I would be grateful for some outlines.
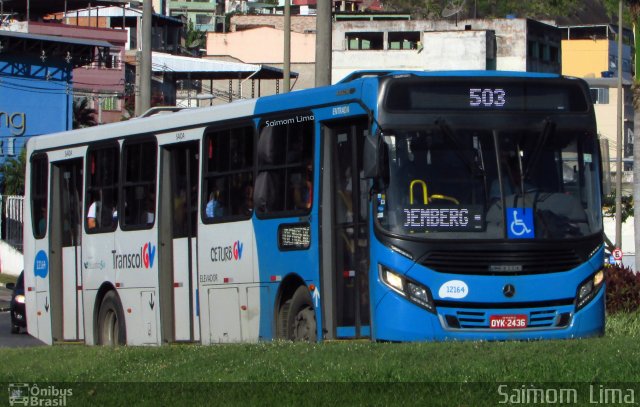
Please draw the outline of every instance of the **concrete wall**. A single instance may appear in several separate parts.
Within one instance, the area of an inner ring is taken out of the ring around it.
[[[283,50],[284,34],[282,30],[270,27],[262,27],[253,29],[228,33],[208,33],[206,42],[207,56],[231,56],[244,63],[259,64],[281,64],[283,60]],[[315,61],[315,34],[304,34],[291,32],[291,63],[309,63]]]
[[[207,56],[243,63],[267,65],[282,69],[284,49],[284,34],[282,30],[270,27],[261,27],[241,31],[226,33],[208,33],[206,42]],[[291,32],[291,63],[290,70],[299,74],[298,80],[290,80],[294,90],[314,87],[315,81],[315,34]],[[274,80],[263,80],[260,85],[260,94],[264,96],[276,93],[276,85]],[[214,88],[228,92],[228,81],[215,81]],[[251,86],[250,81],[243,85],[243,97],[251,97]],[[232,86],[234,93],[237,89],[237,84],[235,80]],[[280,81],[280,92],[282,92],[282,81]]]
[[[0,274],[5,274],[15,276],[17,277],[24,268],[24,262],[22,253],[21,253],[6,243],[0,240]]]
[[[250,28],[254,28],[262,26],[274,28],[282,31],[284,27],[284,15],[239,15],[231,17],[229,30],[233,32],[240,31]],[[315,32],[316,26],[316,16],[311,16],[291,15],[291,31],[298,33],[308,33]]]
[[[461,31],[455,32],[446,31],[442,32],[423,32],[424,49],[396,50],[360,50],[334,49],[332,56],[332,82],[335,83],[356,70],[377,70],[382,69],[419,70],[486,69],[487,53],[487,31]]]
[[[404,69],[408,66],[423,70],[444,69],[489,69],[485,62],[493,56],[494,45],[487,42],[487,33],[495,33],[495,70],[550,72],[560,73],[560,61],[531,61],[528,55],[528,41],[539,41],[545,45],[560,48],[560,30],[556,27],[545,23],[524,19],[472,19],[455,22],[450,20],[376,21],[334,21],[332,42],[333,62],[332,82],[336,82],[353,70],[374,68],[381,69]],[[347,33],[366,33],[383,32],[386,39],[391,32],[420,32],[424,49],[422,53],[403,51],[387,50],[387,46],[376,52],[365,50],[347,50]]]

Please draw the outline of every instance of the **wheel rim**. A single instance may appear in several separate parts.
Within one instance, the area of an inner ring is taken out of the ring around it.
[[[316,328],[315,313],[309,306],[300,310],[297,314],[294,321],[293,332],[293,341],[315,341],[316,337]]]
[[[102,344],[112,346],[117,344],[118,331],[119,331],[118,325],[117,314],[112,310],[108,310],[105,315],[102,327]]]

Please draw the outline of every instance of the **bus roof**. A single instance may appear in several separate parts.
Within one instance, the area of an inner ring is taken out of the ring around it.
[[[316,106],[345,103],[362,97],[365,88],[376,88],[380,77],[409,75],[417,77],[492,77],[535,78],[563,78],[558,74],[504,71],[441,71],[371,70],[369,71],[356,71],[333,85],[307,89],[246,100],[239,100],[228,104],[194,109],[185,109],[174,113],[157,115],[94,127],[31,137],[27,143],[28,152],[58,148],[64,145],[81,145],[97,141],[118,138],[130,135],[138,135],[159,134],[182,128],[192,128],[206,126],[214,122],[253,117],[288,110],[299,110]]]
[[[422,71],[400,70],[365,70],[361,71],[355,71],[336,83],[346,83],[358,79],[370,77],[395,76],[402,75],[410,75],[424,77],[462,77],[466,76],[471,77],[509,77],[532,78],[559,78],[563,76],[559,74],[515,71],[497,71],[475,70],[436,71]]]

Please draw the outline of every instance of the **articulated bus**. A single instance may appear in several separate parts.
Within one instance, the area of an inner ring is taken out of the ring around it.
[[[334,85],[231,103],[223,106],[185,110],[29,139],[27,150],[24,250],[28,332],[44,342],[79,341],[89,344],[157,345],[179,342],[210,343],[365,338],[377,341],[496,340],[589,337],[604,334],[603,234],[601,204],[601,162],[591,95],[584,81],[556,75],[507,72],[380,72],[359,72]]]

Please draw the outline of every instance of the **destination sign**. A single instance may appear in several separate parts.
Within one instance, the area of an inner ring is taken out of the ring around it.
[[[279,249],[284,251],[289,250],[307,250],[310,246],[311,235],[309,223],[297,223],[293,224],[283,224],[278,227],[278,241]]]
[[[482,206],[452,207],[448,208],[424,206],[418,207],[413,206],[409,208],[402,209],[403,212],[404,228],[414,233],[433,232],[438,231],[445,232],[468,231],[482,231],[484,228],[484,212]]]
[[[493,77],[494,78],[462,78],[449,79],[439,78],[437,82],[429,78],[413,78],[397,79],[388,86],[384,104],[385,110],[396,113],[407,113],[413,111],[473,110],[510,111],[555,111],[586,112],[589,108],[587,104],[588,96],[578,84],[564,80],[552,81],[541,79],[517,80]]]

